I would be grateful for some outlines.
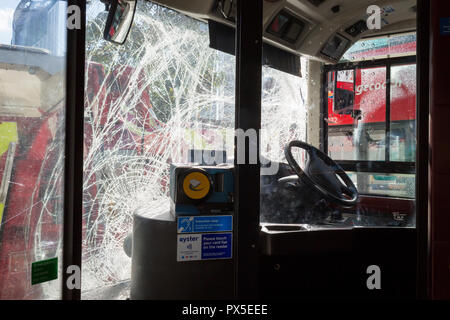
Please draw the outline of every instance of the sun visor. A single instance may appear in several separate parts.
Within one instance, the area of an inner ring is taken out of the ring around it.
[[[288,52],[266,43],[263,43],[263,59],[262,64],[281,71],[297,76],[301,76],[301,71],[300,56]],[[226,25],[210,20],[208,20],[209,26],[210,47],[217,50],[230,54],[235,55],[235,29]]]

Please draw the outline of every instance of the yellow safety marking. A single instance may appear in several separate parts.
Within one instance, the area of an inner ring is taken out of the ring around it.
[[[0,156],[4,154],[8,149],[10,143],[13,142],[18,142],[17,124],[14,122],[1,122],[0,125]]]
[[[4,209],[4,205],[5,207],[4,203],[0,203],[0,229],[1,227],[2,220]]]

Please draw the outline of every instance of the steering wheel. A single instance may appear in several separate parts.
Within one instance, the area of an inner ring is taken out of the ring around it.
[[[299,141],[291,141],[285,148],[285,156],[289,164],[301,180],[315,189],[325,197],[331,201],[342,206],[347,207],[355,205],[358,199],[358,192],[352,181],[342,168],[334,161],[320,150],[306,143]],[[291,147],[297,147],[305,150],[308,154],[308,158],[304,172],[300,167],[292,155]]]

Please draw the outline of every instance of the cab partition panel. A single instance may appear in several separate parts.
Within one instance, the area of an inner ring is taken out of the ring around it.
[[[394,58],[355,62],[344,62],[334,65],[324,65],[322,69],[321,106],[321,150],[336,162],[333,168],[341,167],[348,174],[358,191],[358,201],[352,205],[344,206],[335,202],[316,211],[310,208],[318,207],[318,203],[310,203],[309,208],[297,207],[296,211],[306,210],[306,215],[292,219],[288,218],[293,202],[288,206],[280,204],[279,200],[292,201],[302,198],[304,203],[309,203],[297,193],[296,197],[270,198],[284,209],[284,220],[274,215],[265,215],[261,233],[261,296],[273,298],[301,297],[310,298],[414,298],[416,294],[416,270],[417,262],[415,198],[416,100],[416,56]],[[314,163],[314,152],[308,151],[301,170],[314,179],[320,179],[321,171],[332,170]],[[297,186],[298,190],[313,198],[307,188]],[[313,212],[318,220],[312,221],[307,212]],[[262,211],[264,216],[264,191],[262,192]],[[286,152],[286,158],[291,165],[290,155]],[[292,179],[290,188],[295,188],[295,183]],[[381,277],[376,281],[377,272]]]

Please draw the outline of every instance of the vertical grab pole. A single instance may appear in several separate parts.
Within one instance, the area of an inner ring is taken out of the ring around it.
[[[249,299],[256,298],[258,294],[258,247],[259,225],[260,188],[259,133],[261,126],[262,38],[262,0],[237,0],[236,46],[236,61],[235,128],[241,132],[246,133],[251,137],[253,131],[253,138],[247,139],[245,135],[237,138],[245,140],[245,150],[240,150],[239,143],[235,142],[235,239],[234,243],[235,255],[235,296],[239,299]],[[245,163],[238,163],[238,153],[244,154],[245,151]],[[255,151],[256,147],[256,162],[254,158]],[[256,142],[254,137],[256,131]]]
[[[64,300],[81,300],[81,289],[69,289],[67,285],[67,281],[70,275],[66,272],[68,267],[72,265],[77,266],[81,269],[82,244],[82,208],[83,176],[84,102],[85,56],[86,3],[86,0],[68,0],[68,9],[72,6],[78,6],[80,15],[81,25],[80,29],[67,29],[67,54],[66,77],[66,122],[65,145],[64,190],[64,210],[63,267],[63,287],[62,291]]]

